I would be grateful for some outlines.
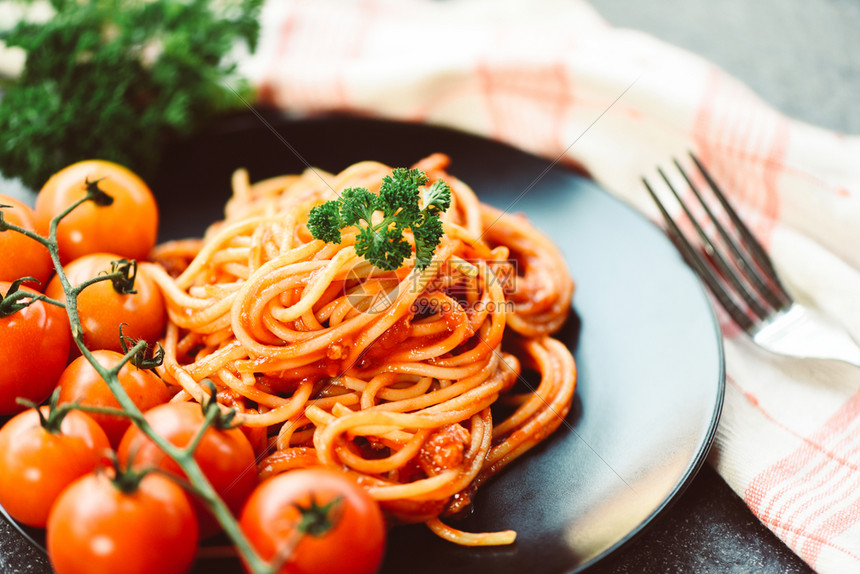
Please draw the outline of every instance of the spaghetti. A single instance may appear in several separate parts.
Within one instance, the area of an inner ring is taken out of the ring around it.
[[[478,486],[558,428],[569,409],[577,377],[574,361],[567,348],[551,336],[567,318],[574,286],[559,250],[523,217],[506,214],[479,202],[469,186],[445,173],[449,158],[437,153],[415,164],[433,181],[443,178],[452,188],[452,205],[442,216],[445,233],[429,267],[418,269],[413,258],[395,271],[381,271],[355,254],[355,233],[345,229],[340,245],[313,239],[306,226],[309,210],[347,188],[360,186],[376,192],[391,168],[376,162],[358,162],[336,175],[313,170],[250,184],[245,170],[236,171],[224,220],[211,225],[202,239],[169,242],[156,248],[155,263],[144,266],[165,295],[169,312],[162,377],[182,389],[174,400],[203,400],[205,378],[215,382],[220,402],[239,410],[244,426],[265,429],[270,439],[259,468],[261,477],[317,464],[340,468],[354,477],[395,521],[424,522],[441,537],[463,545],[512,543],[514,532],[467,534],[440,521],[465,509]],[[539,374],[539,382],[530,386],[521,376],[526,368]]]

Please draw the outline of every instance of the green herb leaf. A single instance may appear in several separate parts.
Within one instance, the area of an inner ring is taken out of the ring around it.
[[[399,168],[384,178],[378,196],[363,188],[349,188],[342,193],[339,199],[329,201],[312,209],[309,215],[308,228],[315,238],[332,243],[340,243],[342,229],[352,226],[359,228],[354,251],[379,268],[385,270],[396,270],[412,252],[412,246],[403,238],[403,231],[411,229],[415,244],[416,267],[423,269],[428,266],[443,234],[443,227],[439,215],[450,207],[451,197],[450,187],[442,181],[437,181],[422,193],[422,188],[428,181],[427,175],[418,170]],[[375,212],[381,212],[381,217],[375,224],[373,220]],[[419,198],[423,199],[423,208],[419,203]]]
[[[316,230],[314,234],[317,238],[330,243],[341,243],[341,234],[340,230],[342,226],[340,213],[338,204],[335,202],[327,202],[311,210],[308,223],[309,228]]]
[[[451,199],[451,191],[449,186],[443,180],[438,180],[424,193],[423,204],[425,209],[432,213],[444,212],[449,208]]]
[[[22,22],[0,33],[0,41],[24,49],[28,56],[22,75],[4,89],[0,106],[0,170],[6,177],[19,177],[25,185],[38,190],[53,173],[75,161],[96,158],[122,163],[146,179],[153,176],[166,143],[174,137],[190,135],[219,113],[244,105],[236,93],[250,97],[250,87],[226,56],[237,42],[245,42],[252,51],[256,46],[262,0],[87,0],[52,0],[56,15],[43,23]]]
[[[438,216],[429,213],[425,211],[421,219],[412,226],[412,230],[415,242],[416,260],[416,265],[420,268],[425,268],[431,261],[435,248],[440,241],[443,234],[443,230],[441,222]]]

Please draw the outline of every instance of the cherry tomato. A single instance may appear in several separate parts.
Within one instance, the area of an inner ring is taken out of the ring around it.
[[[18,279],[29,276],[38,280],[42,290],[53,272],[53,264],[49,253],[46,247],[35,240],[15,231],[8,230],[0,233],[0,281],[12,282]],[[10,206],[2,209],[4,219],[10,223],[46,237],[48,230],[46,226],[37,224],[35,214],[31,208],[25,204],[6,195],[0,195],[0,205]]]
[[[153,474],[145,475],[134,492],[125,493],[114,484],[106,471],[86,475],[73,483],[61,495],[51,511],[47,526],[46,539],[49,560],[57,574],[112,574],[118,572],[129,574],[182,574],[188,570],[195,555],[198,538],[198,529],[193,511],[183,490],[168,478]]]
[[[244,425],[239,427],[248,440],[251,445],[256,457],[260,460],[271,453],[268,450],[268,428],[257,426],[255,427]],[[257,409],[247,408],[243,411],[249,414],[256,414],[260,412]]]
[[[57,239],[62,263],[67,262],[87,254],[99,252],[114,252],[128,259],[145,260],[155,244],[158,224],[158,213],[156,203],[150,189],[137,175],[120,165],[102,160],[88,160],[73,164],[59,171],[49,179],[37,196],[35,212],[40,223],[46,227],[51,219],[85,196],[88,182],[98,181],[98,187],[114,199],[110,206],[100,206],[90,200],[79,206],[61,221],[58,227]]]
[[[120,351],[119,325],[126,322],[123,334],[134,339],[143,339],[152,343],[162,335],[167,319],[164,300],[155,282],[139,269],[133,286],[137,293],[125,295],[116,291],[110,281],[103,281],[86,287],[77,298],[78,310],[83,329],[85,344],[92,350],[104,349]],[[76,285],[110,270],[111,262],[120,259],[118,255],[107,253],[98,253],[84,256],[65,265],[64,270],[71,284]],[[65,302],[65,293],[57,276],[48,285],[45,294],[52,298]]]
[[[328,520],[318,532],[303,533],[291,557],[279,572],[283,574],[321,574],[335,572],[342,574],[372,574],[378,570],[383,556],[386,534],[384,521],[379,507],[361,487],[340,472],[323,468],[314,468],[289,471],[266,480],[251,494],[241,514],[240,526],[263,559],[271,559],[293,540],[302,517],[311,512],[321,513],[322,523]]]
[[[91,418],[81,411],[70,411],[61,421],[58,432],[50,432],[42,426],[38,412],[32,408],[13,417],[0,430],[0,503],[13,518],[25,524],[36,527],[45,527],[51,506],[63,490],[76,479],[92,471],[100,462],[104,453],[109,447],[107,437],[99,426]],[[40,407],[44,416],[48,416],[49,407]]]
[[[76,402],[83,405],[116,408],[121,408],[119,403],[106,383],[95,369],[85,357],[78,357],[63,371],[58,383],[60,390],[58,404]],[[139,409],[145,411],[170,400],[171,394],[163,381],[150,371],[139,369],[127,362],[118,373],[119,382]],[[96,413],[88,413],[104,430],[112,446],[117,446],[124,434],[131,424],[127,417]],[[105,368],[112,369],[121,361],[122,355],[116,351],[100,350],[92,352],[95,357]]]
[[[222,431],[211,426],[204,434],[195,451],[195,459],[213,487],[232,511],[237,514],[257,482],[256,460],[252,447],[242,431],[237,428]],[[154,431],[178,447],[187,446],[204,423],[204,416],[199,403],[173,402],[146,411],[145,417]],[[158,467],[185,476],[174,461],[169,457],[135,427],[131,427],[122,439],[118,452],[119,461],[126,465],[133,455],[133,466],[137,468]],[[217,520],[201,505],[194,500],[203,536],[208,536],[219,531]]]
[[[19,412],[27,408],[16,403],[16,397],[22,397],[39,404],[50,395],[67,362],[71,340],[70,328],[65,309],[37,300],[25,308],[0,318],[0,356],[2,360],[0,367],[0,414],[11,414]],[[0,282],[0,295],[7,296],[11,283]],[[22,286],[19,290],[36,293]]]

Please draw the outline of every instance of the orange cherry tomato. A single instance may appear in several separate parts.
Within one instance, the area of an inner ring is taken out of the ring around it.
[[[35,278],[40,284],[40,291],[44,289],[47,282],[53,272],[53,264],[47,248],[35,240],[15,231],[9,230],[0,232],[0,281],[10,282],[29,276]],[[46,226],[38,224],[33,210],[25,204],[8,196],[0,194],[0,205],[7,205],[2,209],[4,219],[10,223],[46,237],[48,230]]]
[[[19,412],[27,408],[16,403],[18,396],[36,403],[42,402],[51,394],[68,360],[69,350],[72,343],[69,322],[64,308],[37,300],[28,306],[0,319],[0,393],[0,414],[11,414]],[[0,294],[6,297],[12,284],[0,281]],[[21,286],[18,290],[36,294],[34,290]]]
[[[222,430],[210,426],[204,434],[195,451],[195,459],[215,490],[234,513],[238,514],[248,496],[257,484],[256,460],[252,447],[242,431],[237,428]],[[200,404],[185,402],[172,402],[153,408],[145,413],[145,417],[154,431],[178,447],[187,446],[205,422]],[[118,451],[118,458],[123,465],[132,460],[133,468],[157,467],[184,477],[177,464],[135,427],[131,427],[122,439]],[[216,533],[221,529],[214,517],[201,505],[194,500],[203,537]]]
[[[117,292],[110,281],[104,281],[91,285],[83,290],[78,297],[78,310],[83,329],[85,344],[92,350],[104,349],[122,351],[118,329],[122,323],[128,324],[123,329],[123,334],[134,339],[143,339],[152,343],[162,336],[167,318],[164,300],[156,284],[146,273],[139,269],[134,284],[135,293],[126,295]],[[64,270],[71,284],[76,285],[110,270],[111,262],[122,258],[115,254],[97,253],[84,256],[65,265]],[[65,302],[65,294],[58,277],[54,277],[46,289],[45,294],[52,298]]]
[[[64,489],[76,479],[92,471],[98,465],[109,446],[107,438],[102,430],[91,418],[81,411],[70,411],[62,420],[58,432],[53,433],[43,428],[36,409],[31,409],[14,416],[0,430],[0,504],[15,519],[30,526],[45,527],[51,506]],[[42,414],[48,416],[49,407],[41,407]]]
[[[128,259],[145,260],[155,244],[157,236],[158,214],[155,200],[148,186],[134,173],[119,164],[101,160],[88,160],[73,164],[59,171],[48,180],[38,195],[35,207],[36,216],[41,225],[47,226],[51,219],[85,196],[88,182],[98,181],[99,188],[113,198],[112,205],[102,206],[90,201],[79,206],[59,223],[57,240],[63,264],[90,253],[105,252],[116,253]]]
[[[362,488],[342,473],[324,468],[314,468],[288,471],[265,480],[251,494],[241,514],[240,527],[263,559],[272,559],[288,544],[294,541],[303,516],[315,512],[319,520],[313,521],[315,531],[303,533],[288,560],[280,570],[280,574],[324,574],[334,572],[341,574],[372,574],[378,570],[383,557],[386,535],[384,520],[378,505]]]
[[[111,574],[119,572],[130,574],[182,574],[189,570],[197,549],[198,529],[194,513],[182,488],[166,477],[153,474],[145,475],[134,492],[127,493],[113,484],[107,471],[89,474],[72,483],[57,500],[49,516],[46,534],[48,556],[56,574]]]
[[[81,356],[76,359],[63,371],[58,383],[60,390],[58,403],[62,404],[75,402],[82,405],[115,408],[119,409],[120,405],[107,384],[86,358]],[[144,412],[158,405],[169,401],[171,394],[164,382],[150,371],[139,369],[127,362],[118,373],[119,382],[139,409]],[[88,413],[104,430],[112,446],[116,447],[131,424],[127,417],[98,413]],[[105,350],[99,350],[92,352],[97,361],[108,369],[114,368],[123,357],[119,352]]]

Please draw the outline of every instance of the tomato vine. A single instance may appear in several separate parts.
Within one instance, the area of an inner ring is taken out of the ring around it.
[[[47,237],[11,223],[3,217],[3,209],[0,205],[0,232],[21,233],[39,242],[47,248],[66,297],[66,305],[40,294],[9,290],[2,302],[12,313],[37,300],[65,307],[71,328],[73,340],[82,354],[104,380],[121,406],[121,411],[112,410],[111,414],[122,413],[170,458],[174,460],[185,474],[187,481],[179,481],[207,506],[235,546],[248,570],[254,574],[271,574],[277,571],[277,564],[272,564],[261,558],[241,529],[238,522],[206,477],[194,457],[194,451],[206,431],[212,426],[234,424],[235,412],[223,412],[215,400],[214,386],[210,389],[212,394],[204,409],[205,419],[196,436],[184,447],[178,447],[156,433],[120,383],[119,372],[122,367],[147,352],[148,343],[144,340],[133,341],[126,337],[122,338],[124,353],[118,363],[110,368],[103,366],[85,344],[82,325],[77,306],[77,298],[83,290],[96,282],[109,281],[126,292],[133,290],[136,262],[118,261],[109,272],[75,286],[71,284],[63,269],[57,238],[58,223],[83,203],[93,202],[99,205],[110,205],[110,196],[100,189],[97,181],[87,181],[85,196],[68,207],[51,220]],[[58,409],[69,408],[91,409],[78,405],[67,405]]]

